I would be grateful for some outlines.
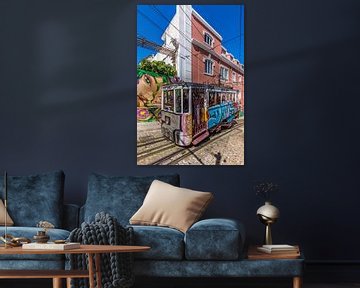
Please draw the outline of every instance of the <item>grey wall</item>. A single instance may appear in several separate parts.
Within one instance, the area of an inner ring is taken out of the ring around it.
[[[265,178],[280,184],[280,191],[273,199],[283,216],[273,228],[274,240],[281,243],[300,243],[309,260],[360,260],[359,239],[357,209],[359,202],[358,166],[359,160],[358,122],[359,100],[360,2],[355,0],[334,1],[254,0],[246,3],[245,33],[246,73],[246,112],[245,167],[136,167],[136,78],[136,5],[135,1],[90,1],[0,0],[0,171],[7,169],[10,175],[23,175],[62,168],[66,174],[66,202],[83,203],[86,197],[87,175],[93,171],[117,175],[150,175],[178,172],[182,177],[182,186],[214,192],[215,200],[207,212],[207,216],[236,218],[244,222],[248,230],[249,242],[257,243],[261,242],[263,229],[254,214],[263,201],[255,196],[252,187],[254,180]],[[215,2],[193,0],[194,4]]]

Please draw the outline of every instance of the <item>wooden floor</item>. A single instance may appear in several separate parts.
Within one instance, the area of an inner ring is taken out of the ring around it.
[[[134,288],[197,288],[291,288],[292,286],[290,282],[272,283],[266,283],[262,281],[258,283],[254,280],[252,281],[247,281],[243,283],[224,285],[219,284],[209,285],[209,283],[203,285],[200,283],[195,283],[183,284],[179,285],[174,283],[161,284],[149,283],[136,283]],[[31,280],[0,280],[0,288],[52,288],[52,282],[47,279],[35,280],[29,279]],[[303,288],[360,288],[360,283],[304,283]]]

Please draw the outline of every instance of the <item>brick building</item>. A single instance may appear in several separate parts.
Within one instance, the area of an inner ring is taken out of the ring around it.
[[[240,61],[230,54],[222,44],[222,37],[202,16],[193,9],[191,5],[177,5],[175,14],[161,37],[164,42],[164,46],[175,50],[177,55],[172,59],[167,55],[160,53],[155,54],[152,60],[162,60],[170,64],[175,65],[179,76],[183,81],[210,84],[227,87],[239,90],[239,94],[242,108],[244,107],[244,68]]]

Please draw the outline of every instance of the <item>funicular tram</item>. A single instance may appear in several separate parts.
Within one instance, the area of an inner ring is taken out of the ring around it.
[[[231,89],[204,84],[187,83],[183,83],[166,85],[162,86],[161,119],[161,130],[163,135],[179,146],[185,146],[196,145],[211,135],[215,131],[219,131],[223,126],[230,127],[234,122],[234,120],[239,114],[240,101],[239,96],[239,91]]]

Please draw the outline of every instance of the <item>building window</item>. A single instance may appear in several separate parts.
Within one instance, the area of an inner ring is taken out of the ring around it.
[[[235,82],[236,82],[236,74],[234,71],[232,74],[232,81]]]
[[[220,69],[220,74],[221,80],[228,80],[229,78],[229,70],[227,69],[228,68],[222,67]]]
[[[210,36],[211,35],[205,32],[204,35],[204,42],[208,44],[210,46],[214,45],[213,44],[213,38]]]
[[[212,75],[213,73],[213,61],[212,61],[209,59],[205,59],[205,74],[209,74]]]
[[[242,81],[242,77],[243,76],[239,75],[239,83],[241,84],[243,80]]]

